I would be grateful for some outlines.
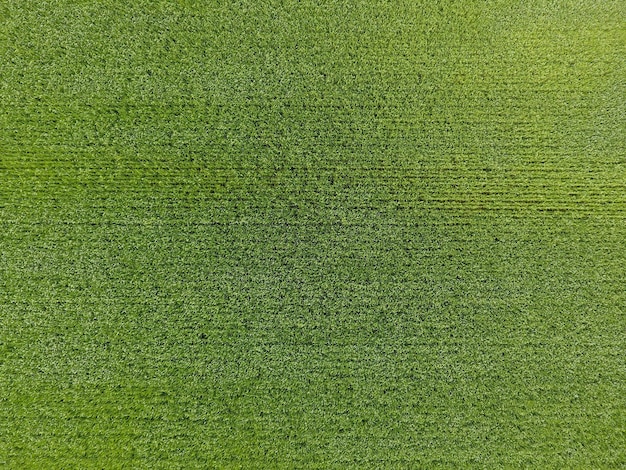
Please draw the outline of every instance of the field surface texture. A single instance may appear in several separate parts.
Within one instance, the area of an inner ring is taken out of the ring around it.
[[[625,468],[626,457],[626,3],[622,0],[358,0],[350,1],[0,0],[0,467],[17,469],[226,468],[258,469],[429,468]]]

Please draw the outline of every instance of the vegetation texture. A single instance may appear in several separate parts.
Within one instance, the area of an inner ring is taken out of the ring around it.
[[[206,0],[3,0],[0,11],[0,465],[15,469],[92,468],[624,468],[626,464],[626,4],[623,0],[328,0]]]

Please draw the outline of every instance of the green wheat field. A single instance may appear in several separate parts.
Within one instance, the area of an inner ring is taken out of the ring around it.
[[[626,468],[626,2],[622,0],[127,0],[2,0],[0,8],[0,467],[14,469],[241,469]]]

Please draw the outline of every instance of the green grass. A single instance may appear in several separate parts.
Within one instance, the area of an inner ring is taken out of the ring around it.
[[[12,468],[615,468],[626,467],[626,80],[626,5],[622,0],[446,1],[217,1],[7,0],[0,5],[0,465]]]

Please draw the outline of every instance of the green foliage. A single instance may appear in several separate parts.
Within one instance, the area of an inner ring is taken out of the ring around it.
[[[614,468],[626,466],[625,254],[626,4],[620,1],[285,1],[8,1],[0,4],[0,465],[14,468]]]

